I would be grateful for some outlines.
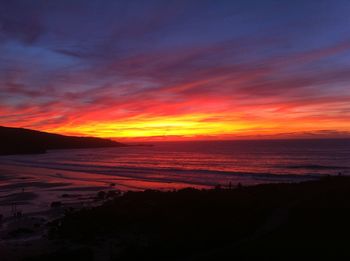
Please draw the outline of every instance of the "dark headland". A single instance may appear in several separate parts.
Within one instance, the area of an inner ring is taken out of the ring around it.
[[[20,128],[0,127],[0,155],[23,154],[28,154],[45,153],[47,150],[60,149],[94,148],[105,147],[114,147],[127,146],[121,143],[107,139],[91,137],[83,137],[67,136]]]

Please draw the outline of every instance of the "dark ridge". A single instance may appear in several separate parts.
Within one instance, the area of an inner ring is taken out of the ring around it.
[[[92,257],[94,248],[103,242],[107,245],[111,260],[187,260],[191,261],[216,260],[255,260],[262,257],[266,260],[295,260],[301,257],[310,257],[313,261],[316,257],[322,260],[348,260],[350,256],[348,249],[348,240],[350,232],[350,177],[340,176],[328,176],[316,181],[288,184],[268,184],[249,187],[239,186],[235,189],[218,188],[210,190],[185,189],[165,192],[149,190],[142,192],[129,192],[115,197],[101,206],[67,212],[65,217],[49,224],[50,229],[49,238],[56,240],[62,240],[70,243],[72,247],[70,251],[78,251],[73,246],[86,247],[77,255],[85,258],[84,254]],[[74,252],[58,252],[29,260],[50,260],[54,257],[59,258]]]
[[[43,132],[20,128],[0,127],[0,139],[1,143],[0,150],[0,155],[23,154],[35,154],[44,153],[48,150],[57,149],[68,149],[89,148],[112,147],[126,146],[124,144],[107,139],[91,137],[83,137],[67,136]]]

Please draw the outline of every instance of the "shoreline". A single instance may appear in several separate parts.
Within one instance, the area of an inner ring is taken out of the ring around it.
[[[198,189],[190,188],[168,191],[147,190],[112,193],[108,196],[108,192],[100,192],[95,198],[97,203],[78,207],[59,205],[53,207],[46,213],[36,213],[36,219],[32,216],[20,217],[17,222],[22,219],[22,226],[14,226],[17,232],[6,231],[7,235],[15,236],[4,241],[4,231],[2,227],[2,239],[0,248],[19,249],[24,248],[28,250],[28,255],[36,256],[34,260],[46,260],[53,252],[60,255],[66,254],[60,247],[65,242],[73,243],[66,251],[78,251],[81,255],[85,255],[89,252],[96,257],[97,253],[103,252],[106,242],[117,241],[128,248],[121,251],[119,243],[113,246],[114,255],[118,257],[126,255],[142,254],[152,258],[160,252],[151,249],[156,248],[164,255],[166,246],[156,238],[161,238],[170,245],[178,245],[180,253],[184,254],[190,251],[193,256],[202,256],[204,250],[205,256],[210,256],[217,252],[217,248],[228,248],[227,244],[244,244],[243,248],[247,248],[251,243],[258,244],[267,235],[273,234],[282,227],[288,230],[295,225],[288,224],[290,218],[294,219],[294,213],[304,216],[306,212],[328,212],[333,208],[334,218],[338,219],[343,226],[347,227],[339,213],[346,213],[350,206],[350,176],[327,176],[315,181],[306,181],[298,183],[288,183],[266,184],[251,186],[239,186],[230,188],[218,187],[211,189]],[[205,232],[205,242],[200,243],[206,245],[210,253],[203,249],[199,251],[196,246],[191,250],[184,250],[181,240],[195,242],[204,238],[199,237],[203,228]],[[47,252],[38,255],[38,249],[43,243],[51,245]],[[222,244],[214,247],[212,240],[219,237]],[[327,223],[317,224],[321,230],[332,224]],[[38,220],[40,216],[51,215],[52,219]],[[95,245],[97,237],[105,243]],[[127,250],[131,245],[136,248],[136,252]],[[304,224],[299,224],[303,229],[307,229]],[[145,240],[148,242],[145,247],[142,242]],[[31,247],[27,247],[30,241],[38,243],[30,243]],[[221,250],[217,255],[223,255]],[[237,256],[239,251],[235,247]],[[221,230],[224,226],[227,231]],[[236,232],[232,235],[231,229]],[[144,236],[138,239],[139,234]],[[246,239],[250,244],[244,243]],[[190,240],[187,236],[194,237]],[[201,229],[196,228],[200,224]],[[232,236],[227,237],[227,233]]]
[[[225,175],[225,180],[214,182],[216,180],[209,180],[204,183],[198,183],[198,180],[183,180],[176,178],[166,178],[149,173],[150,176],[136,175],[128,176],[125,174],[117,173],[114,175],[99,173],[94,173],[95,169],[89,172],[50,168],[20,165],[16,165],[3,162],[0,167],[1,174],[0,199],[0,214],[7,215],[11,210],[11,204],[17,202],[21,203],[20,209],[23,213],[27,213],[28,209],[42,210],[49,208],[51,203],[55,201],[62,201],[62,203],[81,197],[92,197],[100,191],[114,190],[123,191],[140,191],[148,189],[154,189],[164,191],[189,187],[204,189],[212,188],[219,184],[222,186],[236,185],[240,183],[244,185],[253,185],[265,183],[298,182],[319,179],[319,175],[306,176],[280,175],[271,174],[266,177],[262,174],[249,174],[243,173],[239,175]],[[197,177],[202,177],[196,173]],[[254,177],[259,178],[254,181]],[[70,194],[70,198],[65,196]]]

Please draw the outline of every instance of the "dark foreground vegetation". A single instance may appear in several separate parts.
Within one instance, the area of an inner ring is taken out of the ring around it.
[[[296,260],[296,258],[319,258],[331,260],[350,256],[349,246],[350,238],[350,177],[327,177],[317,181],[312,181],[295,184],[274,184],[228,189],[217,188],[212,190],[185,189],[171,192],[148,191],[140,192],[128,192],[121,196],[116,196],[99,207],[67,212],[65,217],[50,224],[49,238],[54,242],[65,246],[51,253],[26,260],[102,260],[123,260],[250,260],[257,257],[266,257],[282,260]]]
[[[0,155],[19,154],[27,154],[44,153],[48,150],[55,149],[65,149],[86,148],[109,147],[124,146],[126,145],[111,140],[91,137],[77,137],[60,135],[25,129],[19,128],[0,127],[0,140],[1,144],[0,149]]]

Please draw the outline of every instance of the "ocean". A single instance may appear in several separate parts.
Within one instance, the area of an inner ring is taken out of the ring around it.
[[[211,188],[217,185],[225,186],[241,184],[246,185],[281,182],[297,182],[315,179],[325,175],[350,175],[350,140],[339,140],[276,140],[244,141],[195,141],[173,142],[156,142],[142,146],[90,149],[60,150],[50,151],[46,154],[30,155],[13,155],[0,157],[0,208],[8,207],[11,202],[16,202],[27,209],[47,207],[50,202],[64,198],[68,200],[76,199],[74,195],[84,196],[93,194],[101,190],[118,189],[123,190],[166,189],[177,189],[186,187]]]

